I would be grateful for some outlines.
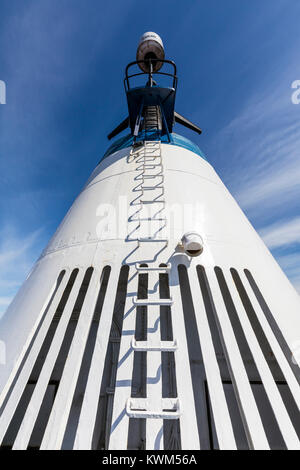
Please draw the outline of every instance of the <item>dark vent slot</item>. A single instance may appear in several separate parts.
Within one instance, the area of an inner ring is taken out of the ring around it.
[[[58,388],[72,342],[78,322],[84,300],[86,296],[91,277],[94,269],[91,267],[87,269],[78,293],[65,333],[63,341],[52,372],[48,386],[48,390],[52,383]],[[53,401],[51,405],[49,398],[49,394],[46,393],[44,397],[29,443],[29,447],[40,447],[47,424],[52,409]]]
[[[237,289],[247,314],[253,330],[255,332],[256,336],[269,367],[275,381],[292,423],[299,438],[300,438],[300,414],[297,405],[291,392],[285,381],[284,376],[266,336],[261,326],[258,318],[237,271],[231,267],[231,273]]]
[[[81,366],[75,391],[67,424],[64,439],[62,446],[62,449],[72,449],[74,444],[78,424],[83,400],[89,374],[92,358],[97,336],[101,314],[106,292],[111,270],[111,266],[105,266],[102,272],[100,288],[89,332],[88,338],[86,344]]]
[[[134,354],[131,397],[142,398],[146,398],[147,366],[147,352],[137,351]],[[127,448],[131,450],[140,450],[145,449],[146,433],[146,419],[139,419],[129,418],[129,426]],[[147,323],[148,319],[146,306],[138,306],[136,309],[136,318],[135,339],[138,341],[147,341]],[[138,288],[137,297],[140,299],[146,299],[148,294],[148,274],[138,274]]]
[[[208,419],[208,425],[209,437],[210,449],[219,449],[217,434],[215,426],[213,414],[211,404],[210,396],[207,381],[205,381],[205,386],[206,406],[206,411]]]
[[[54,337],[54,335],[68,299],[78,273],[78,269],[72,270],[72,272],[59,304],[54,315],[48,331],[34,365],[27,385],[24,390],[9,426],[3,440],[2,445],[5,446],[13,446],[16,437],[32,395],[35,385],[37,382],[43,365]]]
[[[262,421],[271,450],[272,449],[287,449],[284,441],[271,405],[270,403],[250,349],[241,324],[239,318],[224,276],[221,268],[217,267],[215,269],[216,275],[224,301],[240,352],[249,381],[252,385],[251,386]],[[238,448],[243,447],[245,443],[237,442]],[[232,385],[228,388],[228,392],[231,392]]]
[[[35,332],[26,352],[21,362],[20,366],[8,391],[0,409],[0,417],[11,395],[11,393],[16,383],[25,363],[34,343],[42,325],[51,305],[59,287],[64,276],[66,271],[64,269],[59,275],[56,283],[54,291],[51,297],[43,314]]]
[[[188,276],[187,269],[184,265],[178,265],[178,271],[184,317],[187,340],[189,359],[190,364],[195,407],[199,437],[200,439],[201,449],[211,449],[210,429],[212,418],[213,420],[212,414],[207,414],[208,406],[205,385],[206,377],[203,362],[202,353],[197,325],[196,318]]]
[[[173,451],[177,450],[181,450],[181,442],[180,425],[180,421],[179,419],[173,420],[168,420],[164,419],[163,422],[164,444],[164,449]]]
[[[224,382],[231,382],[230,366],[227,362],[225,351],[223,347],[224,341],[221,329],[218,325],[218,319],[212,295],[206,274],[203,266],[197,266],[197,272],[201,290],[204,302],[214,347],[223,384],[227,404],[233,428],[235,439],[242,448],[248,448],[247,440],[241,415],[239,411],[239,407],[235,393],[229,394],[224,386]],[[214,443],[214,448],[218,448],[218,444]]]
[[[176,373],[175,364],[175,356],[173,352],[162,352],[161,356],[162,364],[162,396],[165,398],[177,398],[177,393]],[[181,450],[180,421],[179,419],[175,420],[163,420],[163,427],[164,449],[169,450]],[[170,306],[160,306],[160,316],[161,338],[162,341],[172,341],[173,337],[172,318]],[[167,273],[161,273],[159,276],[159,288],[160,298],[170,298],[169,277]]]
[[[251,287],[270,326],[290,366],[294,373],[295,377],[300,385],[300,370],[298,365],[291,361],[292,356],[292,352],[289,347],[272,314],[261,292],[250,271],[246,269],[244,271],[247,278]]]
[[[108,345],[105,360],[104,370],[102,380],[99,399],[95,426],[93,436],[92,449],[107,449],[108,447],[112,416],[113,403],[119,353],[124,313],[128,281],[129,270],[129,266],[122,266],[120,273],[117,290]]]
[[[59,384],[59,381],[49,381],[46,390],[40,410],[31,436],[29,444],[27,448],[29,450],[38,450],[40,446],[45,429],[47,425],[49,415],[50,415],[55,398]],[[29,383],[28,386],[32,386]]]
[[[162,396],[165,398],[177,398],[177,388],[175,370],[175,360],[173,352],[162,352]],[[160,316],[161,338],[162,341],[172,341],[173,339],[172,319],[170,306],[160,306]],[[159,274],[159,288],[160,298],[170,298],[169,281],[168,274]]]

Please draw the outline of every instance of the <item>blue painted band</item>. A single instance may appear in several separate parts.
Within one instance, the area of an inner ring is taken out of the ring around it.
[[[178,134],[172,133],[170,134],[171,138],[171,142],[169,142],[166,134],[162,136],[158,135],[157,131],[147,132],[147,140],[161,140],[161,142],[171,145],[175,145],[189,150],[197,154],[203,158],[203,159],[207,160],[204,154],[197,145],[188,139]],[[129,135],[122,137],[114,142],[108,149],[104,155],[101,160],[118,151],[125,148],[132,146],[133,142],[133,137],[130,133]],[[141,141],[145,139],[144,135],[142,135],[137,137],[136,141]]]

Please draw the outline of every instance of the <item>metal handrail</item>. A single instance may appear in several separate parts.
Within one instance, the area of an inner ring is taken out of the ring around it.
[[[150,83],[152,87],[152,75],[163,75],[168,76],[173,78],[173,88],[176,89],[178,80],[177,75],[177,69],[176,64],[172,61],[168,60],[156,59],[149,59],[147,60],[140,60],[132,62],[127,65],[125,71],[124,85],[126,93],[130,88],[129,79],[137,76],[144,75],[148,75],[149,79],[149,83]],[[152,62],[158,62],[170,64],[174,70],[174,74],[170,73],[157,71],[153,71]],[[128,75],[128,71],[130,67],[141,63],[149,65],[150,63],[150,68],[149,72],[139,72],[134,74]]]

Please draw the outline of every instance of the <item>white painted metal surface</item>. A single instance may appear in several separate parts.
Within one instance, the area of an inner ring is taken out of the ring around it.
[[[0,340],[6,344],[6,364],[0,366],[0,442],[3,447],[55,449],[66,448],[86,449],[99,448],[121,449],[134,448],[162,449],[243,448],[263,449],[284,447],[299,450],[299,408],[300,404],[299,367],[296,348],[300,340],[300,303],[298,295],[209,163],[189,150],[158,142],[146,142],[143,147],[118,151],[101,161],[71,208],[2,320],[0,326]],[[181,237],[188,232],[200,234],[204,250],[198,257],[189,257],[180,246]],[[98,321],[93,318],[97,300],[103,281],[101,274],[105,265],[111,268]],[[74,309],[86,272],[89,267],[94,267],[81,308]],[[137,339],[136,326],[143,308],[146,313],[145,338]],[[61,303],[72,273],[77,268],[78,274],[65,302]],[[245,336],[251,357],[243,351],[241,330]],[[162,283],[168,283],[169,296],[160,297]],[[265,302],[250,282],[246,270],[250,272]],[[129,266],[128,278],[120,276],[120,267]],[[147,279],[147,295],[139,296],[139,290]],[[81,402],[73,403],[76,389],[81,390]],[[45,400],[50,392],[56,386],[55,400]],[[182,265],[187,277],[185,282],[177,267]],[[217,275],[216,266],[223,272],[224,282]],[[57,279],[64,269],[65,273],[57,287]],[[240,323],[239,328],[232,318],[236,314]],[[87,361],[85,371],[81,372],[83,360]],[[17,411],[22,399],[26,405]],[[236,271],[242,287],[236,282]],[[197,266],[202,266],[202,279]],[[136,395],[136,382],[141,388]],[[172,333],[164,340],[169,328]],[[67,338],[69,329],[74,335]]]

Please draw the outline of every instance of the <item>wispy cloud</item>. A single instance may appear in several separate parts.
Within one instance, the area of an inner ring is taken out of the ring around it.
[[[41,240],[42,230],[40,229],[34,231],[24,236],[16,231],[16,228],[12,225],[8,225],[0,231],[0,287],[1,291],[0,302],[0,317],[2,316],[13,297],[25,278],[31,267],[41,248]]]
[[[254,208],[260,211],[265,211],[270,208],[275,209],[279,206],[286,204],[290,201],[294,202],[300,200],[300,162],[296,162],[288,166],[283,164],[281,168],[272,169],[264,175],[250,181],[248,185],[237,193],[237,198],[239,202],[244,209],[250,209]],[[263,203],[262,207],[257,205]]]
[[[286,69],[280,70],[272,82],[263,86],[256,82],[249,91],[248,97],[241,105],[235,116],[230,119],[217,135],[215,146],[217,154],[224,155],[224,149],[231,149],[232,153],[229,157],[229,164],[224,162],[224,166],[221,170],[222,176],[241,205],[254,219],[267,213],[281,217],[285,206],[291,206],[295,208],[300,197],[300,136],[299,117],[300,105],[293,105],[291,99],[292,92],[291,85],[292,81],[291,77],[295,77],[294,64]],[[290,64],[296,63],[298,53],[293,45],[290,54]]]
[[[278,72],[269,85],[265,84],[262,88],[259,83],[255,82],[255,86],[249,89],[248,98],[241,105],[235,116],[220,130],[216,140],[216,150],[219,155],[229,148],[234,152],[230,157],[230,165],[226,164],[221,170],[221,174],[229,188],[287,275],[296,288],[300,293],[300,219],[299,215],[300,187],[300,134],[299,119],[300,105],[296,106],[291,101],[291,87],[292,79],[298,78],[295,71],[297,51],[294,44],[290,50],[289,66],[285,68],[278,67]]]
[[[293,219],[285,222],[279,221],[261,230],[260,229],[260,234],[263,239],[269,248],[272,249],[286,247],[292,245],[300,245],[300,216]],[[299,264],[299,273],[300,271],[300,262]]]
[[[12,297],[0,297],[0,308],[3,307],[7,307],[10,303],[12,299]]]
[[[29,250],[37,239],[41,232],[41,230],[37,230],[33,232],[26,237],[21,239],[16,236],[15,230],[11,227],[7,227],[0,232],[0,236],[1,240],[0,245],[0,268],[6,267],[7,263],[14,263],[20,258],[24,259]]]
[[[288,220],[278,221],[265,227],[259,231],[260,234],[266,244],[275,256],[279,264],[286,274],[300,295],[300,249],[299,251],[300,243],[300,217],[296,217]]]
[[[278,262],[282,268],[286,273],[291,281],[298,292],[300,295],[300,254],[299,252],[297,253],[293,253],[281,255],[276,258]]]
[[[280,205],[290,202],[294,205],[295,201],[300,200],[300,160],[299,156],[300,142],[300,130],[296,113],[296,106],[291,103],[289,95],[285,92],[289,89],[287,83],[278,87],[284,96],[274,97],[275,105],[270,100],[270,96],[266,96],[260,100],[254,100],[242,112],[240,116],[232,121],[223,132],[229,139],[232,134],[239,134],[240,139],[235,148],[235,154],[233,158],[233,164],[225,171],[225,179],[229,181],[239,202],[244,209],[259,211],[274,210]],[[262,202],[262,206],[256,206]],[[255,135],[255,142],[252,141]]]

